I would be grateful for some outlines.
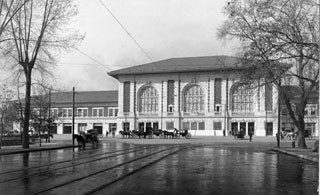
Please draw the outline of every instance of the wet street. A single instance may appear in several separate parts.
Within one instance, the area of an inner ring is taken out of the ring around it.
[[[308,195],[317,194],[318,180],[318,164],[283,154],[272,152],[270,143],[240,143],[188,144],[175,144],[139,145],[117,142],[110,142],[102,141],[97,149],[89,146],[87,150],[65,149],[19,154],[5,155],[0,156],[0,194],[23,194],[27,195],[34,194],[137,194],[165,194],[169,195],[174,194],[241,194],[245,195],[250,194],[293,194]]]

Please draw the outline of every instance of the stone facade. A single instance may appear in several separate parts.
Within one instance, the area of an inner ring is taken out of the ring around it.
[[[233,69],[217,70],[199,71],[195,70],[189,71],[179,71],[178,67],[175,72],[163,72],[155,70],[153,73],[146,73],[142,72],[129,74],[125,72],[111,72],[110,75],[116,77],[119,81],[118,108],[119,106],[118,125],[118,129],[145,129],[148,127],[152,127],[156,129],[188,129],[194,135],[223,135],[225,130],[225,135],[230,135],[232,130],[238,130],[243,129],[248,136],[248,129],[253,130],[255,136],[264,136],[269,135],[274,136],[277,132],[277,104],[278,94],[276,89],[272,86],[267,89],[267,95],[265,86],[257,87],[250,90],[250,95],[247,94],[246,88],[239,84],[239,73]],[[235,97],[239,95],[240,101]],[[170,106],[167,102],[171,102]],[[132,69],[134,73],[134,66]]]

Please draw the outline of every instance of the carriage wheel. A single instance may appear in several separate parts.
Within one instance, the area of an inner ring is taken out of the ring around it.
[[[186,139],[190,139],[191,138],[191,134],[189,133],[187,133],[186,137],[185,135]]]

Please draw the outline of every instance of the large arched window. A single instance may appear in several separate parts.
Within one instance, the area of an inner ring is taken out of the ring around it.
[[[151,86],[150,86],[141,90],[139,98],[140,102],[139,111],[143,113],[157,112],[158,110],[158,94],[155,88]]]
[[[195,112],[203,112],[204,110],[204,93],[202,89],[199,85],[192,85],[187,88],[184,93],[184,112],[194,113]]]
[[[253,96],[254,92],[253,88],[247,85],[243,85],[239,84],[240,85],[235,86],[232,91],[232,111],[235,113],[252,113],[253,111]]]

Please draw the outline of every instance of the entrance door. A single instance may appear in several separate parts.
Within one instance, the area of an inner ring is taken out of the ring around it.
[[[266,133],[267,136],[272,135],[273,135],[273,122],[267,122]]]
[[[50,134],[57,134],[57,123],[51,123],[50,128]]]
[[[242,130],[244,135],[247,135],[246,128],[246,122],[240,122],[240,130]]]
[[[254,122],[249,122],[248,125],[248,132],[252,131],[252,132],[254,136]]]
[[[124,122],[123,125],[123,131],[129,131],[130,125],[130,123],[128,122]]]
[[[152,128],[152,126],[151,122],[147,122],[146,125],[146,129]]]
[[[159,128],[159,123],[158,122],[154,122],[153,125],[153,129],[157,131]]]
[[[72,132],[72,128],[71,124],[63,124],[63,134],[71,134]]]
[[[236,122],[232,122],[231,125],[232,135],[235,135],[238,131],[238,123]]]
[[[93,124],[93,128],[96,129],[99,135],[103,134],[103,127],[101,123],[95,123],[97,124]]]
[[[139,131],[144,131],[144,124],[145,123],[141,122],[139,124]]]

